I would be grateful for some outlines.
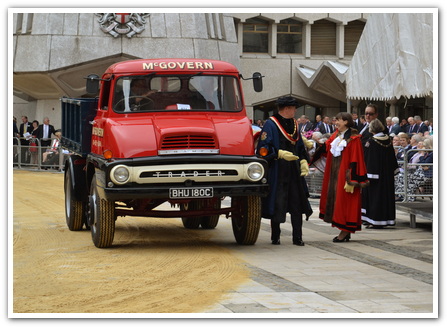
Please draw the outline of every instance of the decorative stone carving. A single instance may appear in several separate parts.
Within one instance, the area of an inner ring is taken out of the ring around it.
[[[100,25],[102,31],[116,37],[120,35],[126,35],[129,39],[136,34],[140,33],[145,29],[146,19],[151,14],[147,13],[96,13],[95,15],[99,17],[98,21]]]

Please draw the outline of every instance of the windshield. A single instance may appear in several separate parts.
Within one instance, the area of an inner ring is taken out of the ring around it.
[[[171,76],[161,75],[151,75],[149,76],[131,76],[119,78],[116,83],[113,104],[114,111],[119,112],[163,111],[168,110],[197,110],[212,111],[216,110],[227,111],[239,111],[243,108],[237,78],[230,76],[190,75]]]

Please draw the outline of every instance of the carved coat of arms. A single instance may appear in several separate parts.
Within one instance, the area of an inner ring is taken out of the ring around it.
[[[96,13],[95,15],[99,17],[98,21],[100,25],[101,30],[106,33],[110,34],[115,37],[117,37],[120,35],[125,35],[129,38],[136,34],[140,33],[145,29],[146,19],[150,14],[148,13]]]

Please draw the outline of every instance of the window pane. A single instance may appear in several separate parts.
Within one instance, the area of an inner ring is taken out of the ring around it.
[[[302,31],[302,25],[290,25],[290,32],[301,33]]]
[[[283,25],[281,24],[277,26],[277,31],[280,32],[288,32],[288,25]]]
[[[277,52],[280,53],[292,53],[301,54],[302,52],[302,38],[301,34],[278,34],[277,37]]]
[[[254,25],[250,24],[243,24],[243,30],[246,31],[254,31],[255,29]]]
[[[268,25],[262,25],[258,24],[254,26],[256,26],[256,31],[261,31],[268,32]]]
[[[177,77],[153,77],[150,83],[150,89],[155,90],[157,90],[163,92],[176,92],[180,91],[181,82],[179,78]]]
[[[266,53],[268,52],[268,33],[244,33],[243,38],[243,52],[247,52]]]

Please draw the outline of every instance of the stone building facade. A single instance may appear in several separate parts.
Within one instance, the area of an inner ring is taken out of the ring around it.
[[[13,82],[14,98],[13,113],[19,120],[22,115],[41,121],[47,115],[55,127],[60,126],[59,98],[63,96],[76,97],[85,97],[85,77],[92,73],[100,75],[110,65],[119,61],[140,58],[202,58],[229,61],[239,68],[243,76],[251,76],[253,72],[261,72],[264,77],[264,92],[254,93],[249,80],[243,83],[248,116],[253,119],[264,119],[273,113],[275,99],[284,95],[296,96],[302,105],[296,115],[306,114],[313,119],[316,114],[333,115],[340,111],[360,110],[366,104],[347,102],[344,75],[351,60],[368,16],[364,13],[163,13],[139,14],[132,26],[120,24],[113,32],[110,21],[124,23],[129,21],[129,14],[69,13],[25,13],[15,12],[12,17],[12,48],[10,52],[13,58]],[[123,33],[126,26],[129,31]]]

